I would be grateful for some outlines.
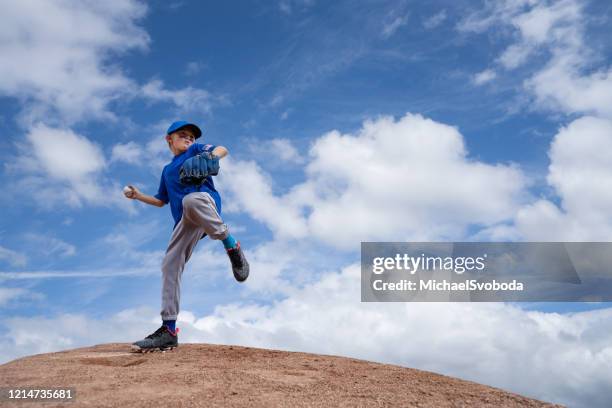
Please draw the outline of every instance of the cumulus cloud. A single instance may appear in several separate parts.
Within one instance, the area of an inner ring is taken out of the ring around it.
[[[523,88],[533,98],[534,106],[569,115],[588,115],[578,119],[574,119],[554,136],[549,151],[550,164],[546,180],[559,201],[543,197],[522,207],[517,213],[513,224],[502,224],[481,230],[480,238],[494,237],[510,239],[583,241],[596,240],[608,241],[611,237],[612,217],[610,191],[612,176],[609,166],[612,158],[605,154],[612,146],[612,69],[605,65],[590,45],[587,26],[590,20],[584,13],[584,4],[575,0],[545,1],[541,0],[489,2],[484,9],[471,14],[460,23],[460,30],[482,32],[495,26],[511,27],[514,39],[496,61],[508,71],[520,67],[529,67],[530,74],[523,84]],[[543,64],[533,57],[542,56]]]
[[[107,62],[111,53],[122,53],[134,49],[145,49],[149,41],[148,34],[135,24],[146,12],[146,7],[138,1],[122,0],[111,2],[27,1],[4,3],[0,36],[0,50],[3,56],[0,66],[0,93],[25,101],[26,115],[33,120],[60,114],[67,122],[75,122],[85,117],[105,119],[111,119],[115,116],[108,108],[109,103],[129,91],[133,84],[117,67]]]
[[[612,69],[603,69],[587,74],[581,73],[586,67],[577,56],[575,60],[566,56],[558,56],[545,67],[526,82],[526,87],[535,94],[537,105],[568,114],[575,113],[593,114],[612,119]]]
[[[502,223],[481,230],[475,237],[479,239],[499,241],[504,240],[533,241],[612,241],[612,170],[609,165],[612,161],[612,121],[607,119],[587,116],[575,120],[560,129],[553,139],[548,153],[550,162],[546,179],[556,200],[544,197],[524,205],[517,212],[512,223]]]
[[[6,187],[20,196],[23,191],[36,191],[35,203],[44,208],[51,208],[55,205],[67,205],[71,207],[80,207],[85,204],[99,205],[103,206],[114,205],[129,211],[131,207],[121,195],[121,188],[117,183],[106,180],[103,176],[107,163],[100,146],[83,135],[78,134],[69,129],[51,127],[37,122],[26,135],[24,142],[17,144],[19,153],[7,166],[7,170],[14,174],[19,174],[19,181]]]
[[[612,170],[609,165],[612,161],[612,121],[593,117],[583,117],[560,129],[552,141],[549,153],[550,163],[547,180],[561,200],[560,207],[548,200],[542,199],[521,209],[517,214],[516,223],[518,230],[529,239],[547,240],[588,241],[612,241]]]
[[[345,134],[335,131],[322,135],[313,143],[306,169],[306,181],[293,186],[286,194],[275,194],[267,176],[253,162],[234,162],[230,167],[226,166],[224,176],[230,179],[225,185],[240,208],[267,225],[278,235],[296,238],[308,236],[339,247],[354,248],[359,241],[374,240],[436,239],[459,238],[470,225],[486,225],[512,218],[523,198],[526,181],[520,170],[512,165],[499,164],[491,165],[470,159],[461,135],[456,128],[416,115],[408,114],[398,120],[388,117],[365,122],[357,134]],[[250,191],[248,197],[242,191]]]
[[[8,2],[3,5],[0,28],[0,51],[3,56],[0,66],[0,95],[13,97],[19,100],[23,108],[21,116],[25,125],[40,121],[53,125],[69,125],[90,120],[117,120],[112,108],[113,102],[143,97],[152,101],[170,101],[180,109],[210,109],[208,91],[191,87],[173,90],[165,89],[159,80],[141,86],[124,72],[120,65],[113,62],[113,57],[137,50],[146,51],[150,42],[149,34],[138,24],[147,13],[147,6],[138,0],[120,0],[109,2],[47,1],[33,0],[31,1]]]
[[[36,160],[35,163],[39,164],[42,170],[54,178],[61,180],[78,180],[91,175],[102,170],[106,165],[104,156],[101,147],[84,136],[77,134],[70,130],[51,128],[42,124],[36,124],[26,136]],[[70,160],[66,160],[66,154],[69,150],[71,154]]]
[[[178,321],[183,342],[202,342],[231,344],[347,356],[429,370],[487,384],[545,400],[563,403],[573,407],[606,407],[609,402],[607,391],[612,385],[609,373],[612,368],[612,309],[564,315],[524,311],[514,306],[497,303],[472,304],[440,303],[360,303],[360,265],[352,265],[339,271],[326,274],[319,280],[294,291],[292,296],[265,306],[254,304],[228,304],[219,306],[209,315],[198,317],[188,311],[181,312]],[[5,319],[6,330],[1,338],[4,361],[22,355],[108,342],[131,342],[154,330],[159,323],[157,310],[127,310],[103,320],[89,319],[82,315],[62,315],[54,317],[22,317]]]
[[[293,237],[304,237],[307,232],[306,222],[303,218],[299,208],[291,203],[291,197],[279,197],[273,194],[270,178],[256,162],[234,161],[229,158],[224,160],[224,170],[219,178],[229,180],[223,183],[233,196],[232,200],[235,208],[246,212],[255,219],[265,223],[270,229],[280,236]],[[248,190],[248,195],[243,193]]]

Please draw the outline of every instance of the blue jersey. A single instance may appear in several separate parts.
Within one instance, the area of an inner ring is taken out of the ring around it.
[[[166,203],[170,202],[171,212],[175,222],[175,228],[181,218],[183,212],[182,201],[183,197],[190,193],[199,191],[209,193],[216,203],[218,213],[221,214],[221,199],[219,194],[216,190],[211,176],[208,176],[201,186],[190,185],[186,186],[180,183],[179,175],[180,169],[185,160],[198,154],[204,152],[211,152],[217,146],[194,143],[186,151],[174,157],[172,161],[163,168],[158,192],[154,197]]]

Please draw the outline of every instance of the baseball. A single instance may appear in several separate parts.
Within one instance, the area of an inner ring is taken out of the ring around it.
[[[127,186],[126,185],[123,189],[124,195],[129,198],[131,198],[134,192],[133,191],[131,187]]]

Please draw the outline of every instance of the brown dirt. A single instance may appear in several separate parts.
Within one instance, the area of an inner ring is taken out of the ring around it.
[[[411,407],[559,407],[498,389],[429,372],[347,358],[232,346],[201,344],[184,344],[172,351],[143,354],[130,353],[130,345],[113,343],[55,353],[35,355],[19,359],[0,366],[0,387],[73,387],[76,391],[75,401],[68,403],[14,402],[0,401],[0,406],[15,407],[46,407],[53,406],[76,407],[218,407],[388,407],[392,406]]]

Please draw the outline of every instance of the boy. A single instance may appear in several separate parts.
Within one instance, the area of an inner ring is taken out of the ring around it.
[[[245,258],[239,242],[234,239],[221,219],[221,198],[215,188],[211,175],[207,176],[201,184],[181,184],[179,173],[185,161],[199,154],[212,160],[218,171],[218,160],[229,154],[224,146],[203,145],[194,142],[203,134],[199,127],[186,121],[178,121],[171,124],[167,131],[165,138],[174,157],[163,169],[158,192],[155,196],[149,196],[142,193],[134,186],[128,186],[131,190],[126,193],[126,197],[159,207],[169,203],[175,224],[162,265],[162,307],[161,311],[162,325],[159,329],[144,339],[131,344],[135,352],[178,347],[178,329],[175,325],[179,309],[181,276],[185,265],[199,240],[207,235],[212,239],[221,240],[229,256],[235,278],[240,282],[247,279],[249,272],[249,265]]]

